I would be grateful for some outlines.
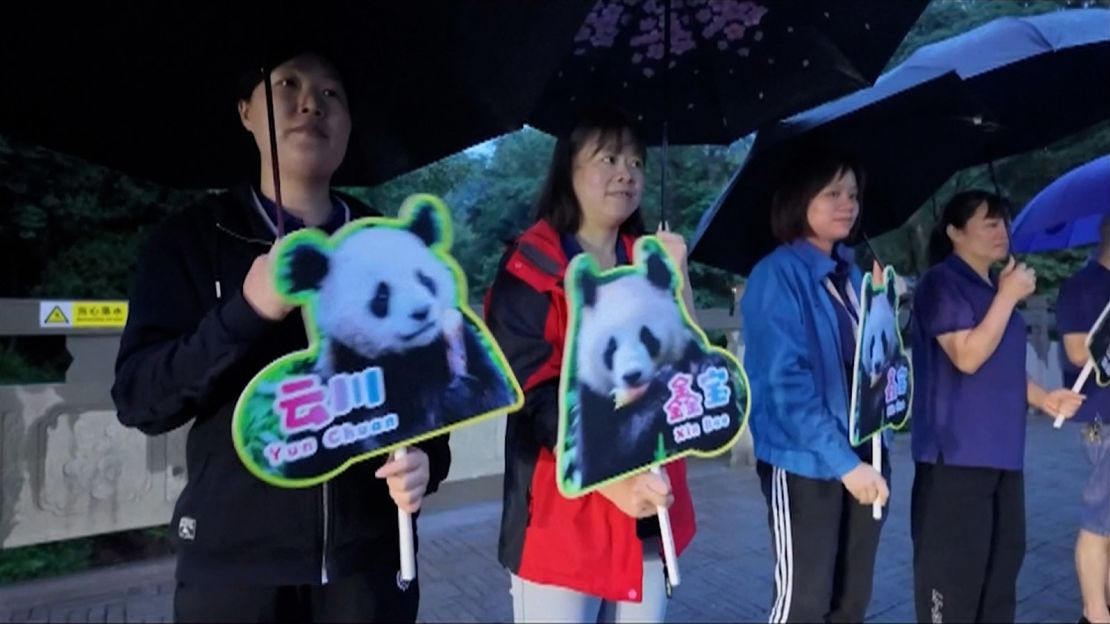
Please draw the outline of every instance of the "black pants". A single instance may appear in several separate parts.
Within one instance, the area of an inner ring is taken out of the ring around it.
[[[795,475],[760,461],[756,467],[769,508],[768,517],[776,555],[774,599],[770,616],[770,622],[862,622],[870,600],[876,554],[883,522],[872,519],[872,505],[859,505],[839,480],[816,480]],[[889,479],[889,465],[884,459],[883,474]]]
[[[262,586],[221,586],[178,583],[174,598],[174,620],[178,622],[416,622],[420,592],[416,579],[403,591],[398,586],[397,570],[379,570],[369,573],[341,578],[324,585],[266,587]]]
[[[912,493],[911,528],[914,546],[914,574],[916,616],[920,622],[1013,622],[1016,608],[1016,586],[1025,551],[1024,481],[1022,472],[935,464],[917,463]]]

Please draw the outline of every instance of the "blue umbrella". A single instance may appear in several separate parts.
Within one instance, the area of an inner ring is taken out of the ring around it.
[[[721,196],[705,214],[695,236],[691,259],[745,275],[775,244],[770,231],[770,198],[783,157],[812,139],[853,147],[870,173],[864,196],[863,229],[867,235],[877,235],[901,225],[947,178],[964,168],[1043,146],[1110,117],[1110,9],[1072,9],[1030,17],[1004,17],[957,36],[921,48],[877,80],[875,85],[761,129],[749,156]]]
[[[1014,222],[1012,234],[1012,247],[1015,252],[1024,253],[1049,251],[1099,243],[1099,223],[1110,211],[1110,155],[1106,155],[1071,170],[1046,187],[1027,204]]]
[[[933,74],[954,70],[995,115],[999,123],[989,150],[981,162],[1038,148],[1110,117],[1110,9],[1068,9],[1027,17],[1003,17],[957,36],[920,48],[902,63],[897,71]]]

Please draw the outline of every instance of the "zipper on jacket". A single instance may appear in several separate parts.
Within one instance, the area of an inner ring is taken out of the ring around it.
[[[321,567],[321,584],[328,584],[327,561],[328,537],[328,482],[322,483],[322,512],[323,530]]]
[[[274,245],[274,241],[269,241],[262,239],[248,237],[233,231],[222,225],[222,223],[216,222],[216,227],[222,232],[240,241],[248,243],[266,246]]]

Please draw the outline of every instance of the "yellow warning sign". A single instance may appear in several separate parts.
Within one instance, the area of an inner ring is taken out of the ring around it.
[[[69,326],[71,323],[59,305],[55,305],[47,315],[43,322],[46,325],[59,325]]]
[[[89,301],[85,302],[73,302],[73,328],[122,328],[126,323],[128,304],[124,301]]]
[[[40,305],[40,326],[46,328],[63,328],[102,329],[121,328],[125,327],[128,311],[128,303],[124,301],[42,301]]]

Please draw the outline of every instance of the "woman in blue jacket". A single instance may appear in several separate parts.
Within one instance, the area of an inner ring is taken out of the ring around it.
[[[846,156],[816,148],[801,152],[785,167],[772,204],[772,230],[782,244],[756,265],[751,274],[741,304],[744,321],[745,365],[750,377],[753,402],[750,421],[762,490],[769,504],[769,520],[775,548],[775,595],[770,622],[863,621],[870,598],[874,563],[882,523],[872,519],[871,503],[885,504],[889,494],[886,477],[871,466],[870,443],[854,450],[848,435],[849,389],[854,361],[861,275],[843,241],[851,236],[859,213],[863,171]]]

